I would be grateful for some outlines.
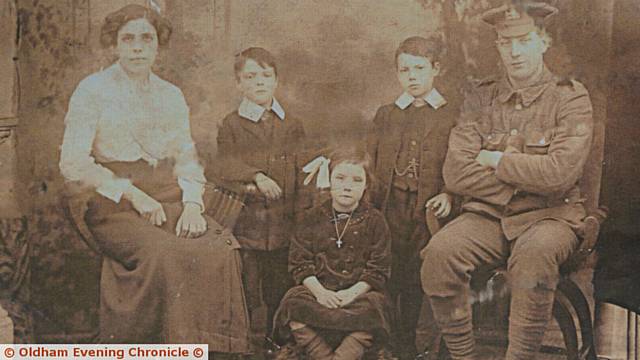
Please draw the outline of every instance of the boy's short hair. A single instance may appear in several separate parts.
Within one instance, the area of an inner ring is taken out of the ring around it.
[[[236,81],[240,79],[240,75],[246,63],[249,59],[253,60],[261,66],[265,68],[268,67],[272,67],[277,78],[277,68],[275,58],[269,51],[263,48],[259,47],[251,47],[242,51],[235,56],[234,67],[234,72],[236,77]]]
[[[395,63],[397,68],[398,62],[398,56],[401,54],[406,54],[428,58],[432,64],[439,63],[445,52],[445,45],[441,38],[436,36],[431,36],[427,38],[418,36],[414,36],[406,39],[400,44],[395,53]]]

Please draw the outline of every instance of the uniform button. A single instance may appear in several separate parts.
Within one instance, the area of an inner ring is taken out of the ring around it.
[[[358,235],[358,231],[354,231],[353,233],[354,235]]]
[[[284,160],[285,159],[285,155],[283,155],[279,158],[282,160]]]
[[[516,110],[521,110],[523,108],[521,104],[516,104],[515,107]]]
[[[231,240],[227,239],[226,242],[227,245],[231,245],[232,244]]]
[[[412,140],[411,143],[412,146],[416,146],[417,144],[418,143],[414,140]]]
[[[569,198],[565,198],[564,201],[565,203],[569,203],[570,201],[570,199]]]
[[[511,135],[514,136],[518,134],[518,130],[516,129],[512,129],[510,132]]]
[[[346,274],[345,275],[349,273],[347,270],[342,270],[342,274]]]
[[[487,138],[488,139],[490,140],[494,137],[492,135],[488,135]]]
[[[409,179],[410,178],[413,178],[413,174],[408,174]]]

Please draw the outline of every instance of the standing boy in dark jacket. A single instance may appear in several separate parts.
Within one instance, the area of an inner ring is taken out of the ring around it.
[[[433,86],[434,80],[440,73],[440,57],[443,51],[443,41],[434,38],[410,37],[401,43],[395,55],[398,79],[405,92],[393,103],[380,107],[375,117],[368,138],[368,150],[373,160],[373,172],[379,185],[373,192],[373,201],[384,213],[392,233],[392,273],[388,288],[400,314],[396,331],[398,354],[403,359],[416,356],[415,336],[423,295],[420,284],[420,263],[419,253],[430,238],[425,219],[425,209],[430,206],[439,218],[449,216],[453,199],[445,192],[441,169],[446,153],[449,133],[454,123],[457,112]],[[430,309],[425,309],[429,312],[421,315],[431,320]],[[428,336],[432,342],[436,335],[435,330]],[[420,330],[430,332],[429,328]]]
[[[236,58],[234,66],[238,89],[243,93],[243,99],[238,109],[224,118],[217,137],[218,151],[215,162],[207,168],[211,172],[208,177],[219,185],[237,192],[244,192],[248,189],[254,189],[245,199],[246,206],[240,215],[234,230],[242,249],[244,279],[249,311],[255,310],[263,300],[267,307],[267,324],[256,323],[255,311],[252,315],[252,326],[254,335],[258,329],[271,328],[273,314],[284,294],[289,288],[291,280],[287,271],[289,238],[292,229],[296,194],[297,154],[304,136],[302,122],[288,115],[274,96],[278,80],[276,63],[273,55],[263,48],[252,47],[242,51]]]

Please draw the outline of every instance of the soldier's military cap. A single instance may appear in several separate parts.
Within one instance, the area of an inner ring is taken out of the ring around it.
[[[544,23],[547,18],[557,13],[558,9],[544,2],[522,1],[504,5],[487,11],[482,16],[482,20],[495,28],[498,34],[503,37],[515,37],[525,35],[536,30],[536,24]]]

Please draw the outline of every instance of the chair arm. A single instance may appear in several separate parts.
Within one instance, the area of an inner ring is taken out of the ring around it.
[[[233,191],[207,183],[205,186],[205,194],[204,198],[206,214],[210,216],[219,224],[228,229],[233,230],[240,214],[245,205],[244,201],[245,199],[246,193],[239,194]]]
[[[89,191],[79,185],[71,183],[67,183],[65,186],[65,192],[62,199],[63,205],[71,219],[74,226],[81,236],[87,246],[98,254],[102,254],[100,247],[96,241],[85,220],[85,215],[88,209],[88,203],[94,194],[93,191]]]

